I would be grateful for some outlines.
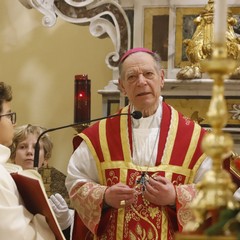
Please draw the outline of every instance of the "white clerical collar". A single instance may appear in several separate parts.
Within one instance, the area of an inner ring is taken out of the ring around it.
[[[137,119],[132,118],[132,124],[133,128],[158,128],[160,126],[160,122],[162,117],[162,97],[160,97],[159,100],[159,105],[156,112],[152,115],[148,117]],[[134,105],[131,110],[132,113],[134,110]]]

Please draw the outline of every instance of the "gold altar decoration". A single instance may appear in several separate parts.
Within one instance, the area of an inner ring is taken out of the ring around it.
[[[186,45],[186,55],[191,65],[181,68],[177,75],[177,79],[198,79],[202,77],[203,70],[200,63],[202,60],[211,58],[213,51],[213,8],[214,0],[209,0],[203,11],[194,21],[197,26],[192,38],[193,39],[186,39],[182,42]],[[227,54],[228,58],[238,61],[240,61],[240,38],[236,36],[233,27],[238,22],[233,16],[232,11],[228,10],[226,41]],[[240,79],[240,65],[238,62],[238,67],[235,68],[233,72],[229,75],[231,79]]]
[[[238,213],[238,218],[240,217],[239,204],[233,197],[233,194],[236,189],[236,185],[232,182],[231,175],[227,171],[222,168],[223,162],[224,159],[232,154],[233,141],[230,135],[221,131],[227,122],[227,108],[224,96],[224,80],[237,68],[237,62],[228,56],[227,50],[227,46],[222,44],[215,44],[213,48],[212,58],[201,61],[201,69],[209,74],[210,77],[214,80],[213,85],[212,96],[207,114],[212,130],[205,135],[202,146],[203,150],[212,160],[212,169],[206,172],[201,182],[196,185],[198,192],[196,197],[193,201],[191,207],[195,218],[195,222],[189,222],[185,228],[183,234],[177,234],[176,238],[177,240],[204,239],[237,239],[228,226],[223,226],[218,236],[213,236],[209,237],[206,233],[206,229],[219,222],[222,210],[231,210],[234,214]]]

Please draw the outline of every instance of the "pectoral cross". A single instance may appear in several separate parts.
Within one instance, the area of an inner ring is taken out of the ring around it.
[[[146,171],[143,171],[139,177],[137,177],[136,181],[136,185],[135,189],[140,192],[139,193],[139,194],[144,192],[146,188],[146,184],[148,181],[149,180],[149,176]]]

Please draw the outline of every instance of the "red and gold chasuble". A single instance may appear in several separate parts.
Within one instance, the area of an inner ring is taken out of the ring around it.
[[[136,179],[139,179],[142,171],[147,171],[149,175],[160,175],[165,177],[172,181],[174,185],[179,186],[193,183],[195,174],[205,157],[200,148],[200,145],[204,132],[199,125],[184,117],[171,107],[163,102],[163,111],[161,125],[160,140],[158,146],[158,152],[155,166],[147,167],[143,167],[133,164],[132,159],[132,137],[131,116],[124,115],[103,120],[84,130],[79,136],[85,140],[96,162],[97,166],[101,185],[111,186],[119,182],[125,183],[133,188],[136,186]],[[177,220],[176,214],[170,214],[173,210],[168,206],[157,206],[145,200],[141,193],[136,197],[136,201],[130,206],[118,209],[110,208],[106,211],[110,211],[109,217],[104,224],[105,227],[95,239],[119,240],[123,239],[130,240],[144,240],[173,239],[173,236]],[[129,105],[121,110],[122,114],[129,112]],[[180,228],[182,223],[178,221]]]

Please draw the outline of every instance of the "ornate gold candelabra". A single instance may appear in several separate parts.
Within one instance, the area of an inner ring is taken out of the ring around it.
[[[227,57],[227,50],[226,45],[215,45],[213,49],[213,54],[211,59],[202,61],[201,64],[202,69],[209,74],[210,78],[214,80],[213,86],[212,97],[207,115],[213,130],[205,135],[202,146],[204,151],[212,160],[212,169],[205,174],[203,180],[197,184],[198,193],[192,204],[193,213],[195,217],[195,221],[186,226],[186,234],[180,234],[175,238],[179,240],[182,239],[186,240],[189,239],[215,239],[214,237],[208,238],[204,235],[203,225],[205,225],[207,219],[211,219],[210,225],[218,223],[220,211],[224,209],[234,210],[239,208],[239,203],[233,199],[233,194],[236,188],[234,183],[232,181],[230,174],[222,168],[223,159],[227,157],[231,152],[233,141],[230,134],[225,133],[221,130],[227,124],[227,108],[224,96],[224,80],[234,71],[237,66],[236,61]],[[236,239],[234,235],[227,238],[228,239]],[[226,239],[223,235],[222,237],[218,237],[218,239]],[[195,234],[198,234],[198,238]]]

